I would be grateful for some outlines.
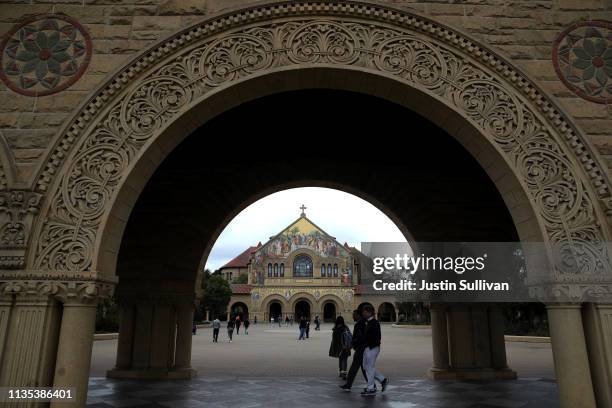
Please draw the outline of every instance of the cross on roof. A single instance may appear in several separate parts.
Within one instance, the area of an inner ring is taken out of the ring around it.
[[[300,208],[302,212],[301,213],[301,217],[305,217],[306,216],[305,212],[305,208],[306,210],[307,208],[306,206],[302,204],[301,208],[300,206],[299,208]]]

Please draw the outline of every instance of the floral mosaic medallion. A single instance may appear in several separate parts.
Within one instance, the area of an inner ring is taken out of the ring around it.
[[[91,57],[92,48],[90,36],[77,21],[65,15],[59,14],[43,14],[33,16],[26,19],[5,34],[0,45],[0,78],[12,90],[23,95],[32,96],[41,96],[53,94],[66,89],[81,77],[88,65]]]
[[[585,99],[597,103],[612,103],[612,22],[604,21],[585,21],[574,24],[560,34],[554,44],[553,51],[553,61],[557,74],[563,83],[576,94]]]

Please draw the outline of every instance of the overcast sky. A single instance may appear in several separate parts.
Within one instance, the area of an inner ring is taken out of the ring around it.
[[[250,246],[255,246],[259,241],[263,244],[272,236],[277,234],[300,216],[300,207],[303,203],[307,208],[305,212],[307,217],[342,244],[346,242],[360,249],[360,242],[404,242],[405,238],[393,222],[383,213],[371,204],[361,198],[338,190],[312,187],[314,188],[294,188],[269,195],[252,204],[236,216],[228,225],[218,238],[207,260],[206,268],[213,271],[222,266]]]

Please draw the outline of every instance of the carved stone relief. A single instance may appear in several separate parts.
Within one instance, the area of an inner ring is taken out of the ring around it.
[[[160,134],[162,128],[214,89],[257,73],[270,72],[283,67],[320,64],[354,68],[390,75],[444,101],[465,116],[487,136],[513,167],[543,223],[546,236],[556,252],[554,278],[566,281],[609,280],[610,261],[606,244],[607,226],[602,224],[598,211],[602,204],[610,217],[609,182],[581,137],[534,85],[491,52],[459,34],[426,19],[391,9],[349,2],[320,3],[293,2],[251,9],[197,25],[151,50],[124,70],[85,107],[66,131],[38,181],[38,189],[51,193],[36,244],[32,268],[45,270],[86,271],[91,269],[95,250],[95,242],[104,214],[109,211],[118,185],[146,143]]]
[[[41,199],[41,194],[29,191],[21,190],[0,191],[0,269],[4,268],[9,269],[22,268],[25,263],[25,255],[30,231],[34,217],[39,211]]]

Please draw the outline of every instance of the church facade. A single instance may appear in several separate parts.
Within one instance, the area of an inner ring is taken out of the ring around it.
[[[392,300],[380,296],[361,293],[360,280],[362,269],[367,258],[358,250],[346,244],[342,244],[305,216],[304,207],[299,218],[264,244],[249,248],[221,268],[221,273],[228,279],[246,273],[248,277],[248,284],[231,284],[232,295],[227,312],[229,318],[239,315],[244,318],[248,316],[250,320],[264,321],[306,318],[311,320],[318,316],[325,321],[332,321],[338,316],[350,317],[353,310],[365,304],[371,304],[378,313],[380,319],[384,321],[395,321],[397,317],[397,307]]]

